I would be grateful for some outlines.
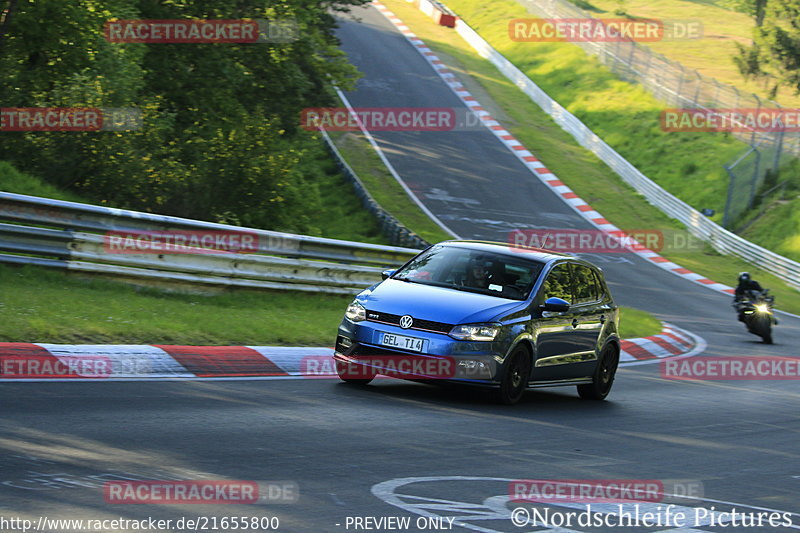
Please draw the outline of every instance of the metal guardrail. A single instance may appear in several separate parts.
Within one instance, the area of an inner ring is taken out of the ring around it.
[[[687,204],[666,191],[643,174],[593,132],[577,118],[552,98],[506,58],[495,49],[466,23],[459,19],[456,23],[456,31],[483,57],[489,60],[511,81],[553,118],[556,123],[575,138],[579,144],[594,153],[623,179],[651,203],[669,216],[683,223],[693,235],[710,243],[718,252],[737,256],[775,275],[796,289],[800,289],[800,263],[794,261],[748,241],[718,225]]]
[[[380,280],[380,272],[386,268],[402,264],[415,255],[418,250],[283,233],[57,200],[0,192],[0,219],[7,222],[0,224],[0,262],[37,265],[86,272],[109,274],[123,277],[215,285],[347,294],[355,293]],[[257,248],[251,253],[120,253],[109,250],[105,233],[111,231],[169,231],[173,230],[246,232],[257,237]]]

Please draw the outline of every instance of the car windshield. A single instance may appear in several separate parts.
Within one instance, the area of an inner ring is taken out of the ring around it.
[[[507,299],[522,300],[527,298],[543,266],[541,263],[519,258],[477,250],[450,246],[435,246],[425,253],[416,258],[393,275],[392,279],[422,284],[446,287],[452,289],[485,294]]]

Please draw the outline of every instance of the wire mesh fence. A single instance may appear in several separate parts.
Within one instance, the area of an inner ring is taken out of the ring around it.
[[[617,39],[612,42],[575,40],[575,44],[596,57],[620,78],[640,84],[658,99],[675,108],[714,110],[719,109],[746,109],[750,110],[781,109],[778,103],[738,89],[688,68],[632,40]],[[758,191],[770,172],[774,173],[789,160],[800,156],[800,131],[758,131],[746,128],[731,133],[738,139],[750,145],[733,160],[723,165],[731,179],[724,225],[729,228],[752,204],[754,193],[748,191]],[[591,14],[566,0],[516,0],[536,17],[555,19],[580,19],[593,18]],[[665,35],[671,35],[671,21],[663,21]]]

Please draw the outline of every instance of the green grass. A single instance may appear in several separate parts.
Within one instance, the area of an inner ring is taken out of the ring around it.
[[[346,305],[353,299],[349,296],[315,295],[296,292],[235,290],[214,295],[171,292],[150,288],[140,288],[103,278],[79,276],[32,266],[18,268],[0,264],[0,342],[100,343],[219,345],[258,345],[331,346]],[[660,322],[648,313],[623,307],[622,333],[628,337],[651,335],[660,331]]]
[[[17,267],[0,264],[0,342],[173,344],[212,345],[330,345],[344,309],[352,297],[277,291],[226,290],[213,294],[175,292],[157,288],[140,287],[101,277],[79,275],[31,266]],[[14,169],[8,164],[0,163],[0,190],[77,201],[82,198],[58,190]],[[319,217],[334,215],[330,225],[323,226],[330,237],[364,239],[363,226],[370,223],[367,212],[338,201],[340,216],[331,205]],[[645,336],[661,331],[658,320],[643,312],[626,308],[623,329],[629,336]],[[379,191],[381,179],[390,184],[398,183],[384,170],[385,176],[381,176],[379,163],[360,167],[375,175],[370,182],[376,196],[389,197],[391,191]],[[363,138],[342,143],[356,161],[363,161],[372,149]],[[352,192],[348,182],[322,184],[326,199],[345,198]],[[417,207],[398,186],[400,194],[393,198],[395,212],[412,212]],[[432,222],[420,211],[410,221],[430,229]],[[448,238],[431,230],[427,236],[435,242]]]
[[[361,133],[345,132],[330,132],[330,136],[346,161],[362,181],[372,196],[382,207],[402,224],[430,243],[435,243],[453,238],[445,232],[416,205],[390,173],[368,141]]]
[[[353,299],[349,296],[316,295],[294,292],[240,290],[213,295],[177,293],[148,288],[137,288],[127,284],[96,277],[79,277],[60,271],[52,271],[37,267],[0,266],[0,341],[71,343],[102,343],[218,345],[290,345],[331,346],[346,305]]]
[[[145,288],[100,277],[82,276],[32,267],[19,268],[0,264],[0,341],[72,343],[163,343],[207,345],[233,344],[298,345],[331,345],[344,309],[353,297],[283,291],[230,290],[223,293],[189,294],[154,288]],[[362,208],[351,184],[339,173],[325,173],[323,181],[317,183],[326,201],[323,209],[312,213],[312,223],[321,229],[321,236],[363,242],[389,244],[375,219]],[[30,175],[18,171],[7,163],[0,162],[0,190],[79,202],[92,202],[73,193],[61,191]],[[184,291],[198,289],[183,286]]]
[[[621,81],[596,59],[572,43],[520,43],[509,40],[506,21],[519,17],[531,17],[515,0],[497,0],[489,4],[476,0],[449,0],[448,4],[499,51],[649,178],[697,209],[710,208],[717,212],[713,219],[720,224],[723,217],[729,179],[722,165],[731,161],[743,151],[746,145],[725,133],[664,132],[660,130],[659,113],[666,105],[653,97],[641,86]],[[704,27],[704,38],[699,40],[669,40],[646,44],[656,51],[704,73],[736,86],[744,94],[751,91],[766,96],[763,86],[743,82],[731,58],[735,52],[735,41],[747,45],[754,22],[750,17],[714,5],[686,0],[628,0],[624,6],[629,15],[669,19],[700,20]],[[766,248],[800,262],[800,222],[795,214],[800,208],[798,167],[795,163],[784,168],[779,179],[793,181],[787,205],[775,205],[777,212],[757,219],[742,236]],[[604,191],[590,185],[580,186],[586,174],[578,172],[567,176],[567,183],[578,191],[592,191],[595,195],[584,198],[605,213],[613,213],[617,226],[630,228],[640,214],[617,207],[613,189]],[[533,131],[543,115],[526,113],[509,112],[511,129],[536,152],[546,156],[553,147]],[[466,51],[470,47],[451,32],[430,32],[446,54],[453,47]],[[619,6],[617,0],[592,1],[597,16],[611,16]],[[424,16],[395,0],[388,4],[422,21]],[[784,91],[780,102],[788,106],[800,106],[800,97]],[[519,94],[509,100],[498,100],[519,111],[526,96]],[[557,165],[551,157],[545,160],[550,168],[563,167],[569,173],[569,165]],[[475,62],[464,61],[467,69],[475,69]],[[755,106],[751,100],[742,100],[745,107]]]
[[[22,172],[18,170],[9,163],[0,160],[0,191],[43,197],[61,200],[79,202],[83,201],[79,196],[73,193],[59,189],[50,184],[45,182],[38,178]]]
[[[588,150],[581,147],[532,101],[485,59],[478,56],[466,42],[450,29],[436,25],[412,6],[400,0],[385,0],[385,4],[437,53],[453,71],[460,75],[468,88],[494,116],[563,181],[614,224],[625,230],[649,229],[658,230],[681,230],[682,226],[651,205]],[[671,251],[661,254],[681,265],[714,280],[733,285],[739,271],[749,271],[775,294],[778,307],[793,313],[800,313],[800,293],[768,273],[732,256],[724,256],[707,247],[700,251]],[[547,72],[557,73],[565,87],[552,89],[550,93],[560,101],[563,94],[573,101],[597,100],[591,83],[575,79],[585,93],[581,98],[563,70],[571,68],[588,71],[592,80],[603,67],[583,56],[583,69],[574,52],[583,53],[578,47],[566,44],[574,49],[565,48],[563,59],[549,52],[528,58],[539,65],[531,79],[539,83],[542,77],[549,80]],[[501,7],[507,11],[505,18],[524,16],[514,9],[515,3],[505,0],[498,0],[490,4],[483,4],[476,16],[488,25],[487,16],[498,17],[497,10]],[[686,141],[687,150],[693,154],[685,159],[707,160],[704,143],[694,145]],[[663,146],[648,147],[664,153],[660,161],[663,166],[672,166],[671,153]],[[451,0],[447,3],[465,16],[463,4],[478,5],[473,0]],[[635,137],[631,124],[616,133],[616,137]],[[598,90],[603,94],[607,93],[607,84],[599,83]],[[628,94],[639,89],[628,86],[622,94]],[[498,33],[497,23],[487,33]],[[706,186],[699,180],[694,186],[701,189]],[[608,80],[613,87],[624,82]],[[607,94],[614,102],[622,97]],[[558,45],[562,43],[536,43],[544,45]],[[472,23],[472,17],[466,17],[467,22]],[[464,73],[472,79],[463,79]]]
[[[718,2],[699,2],[695,0],[625,0],[624,9],[628,16],[666,20],[689,20],[702,22],[703,35],[701,39],[666,40],[641,44],[662,55],[702,74],[734,86],[743,93],[754,93],[765,100],[769,98],[768,92],[761,82],[743,79],[732,58],[738,54],[736,43],[746,46],[751,45],[755,20],[748,15],[720,7]],[[598,9],[591,14],[599,18],[615,18],[613,11],[619,7],[619,0],[590,0],[591,5]],[[782,106],[793,107],[800,105],[800,97],[783,88],[776,99]]]
[[[742,237],[761,243],[768,243],[767,247],[784,256],[800,261],[800,199],[795,199],[775,203],[761,216],[755,224],[741,233]]]
[[[715,209],[721,219],[729,179],[722,166],[744,150],[745,144],[724,133],[663,132],[660,126],[660,113],[667,106],[655,98],[642,86],[622,81],[594,57],[588,55],[577,45],[570,43],[513,42],[507,33],[509,19],[531,16],[514,0],[496,0],[490,3],[480,0],[450,0],[446,3],[501,53],[630,162],[650,178],[694,207]],[[539,124],[539,118],[513,112],[520,125],[532,128]],[[467,45],[449,40],[441,43],[449,54],[452,46],[464,50]],[[532,144],[533,151],[547,155],[537,144]],[[395,0],[388,3],[393,7],[401,3]]]
[[[662,329],[662,324],[656,317],[644,311],[628,307],[620,307],[620,322],[619,333],[620,337],[624,339],[644,337],[660,333]]]

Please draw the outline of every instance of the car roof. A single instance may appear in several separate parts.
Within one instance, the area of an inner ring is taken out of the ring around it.
[[[559,259],[576,259],[582,262],[580,259],[568,254],[548,250],[544,249],[508,243],[477,240],[449,240],[437,244],[448,246],[495,253],[512,257],[528,259],[544,263]]]

